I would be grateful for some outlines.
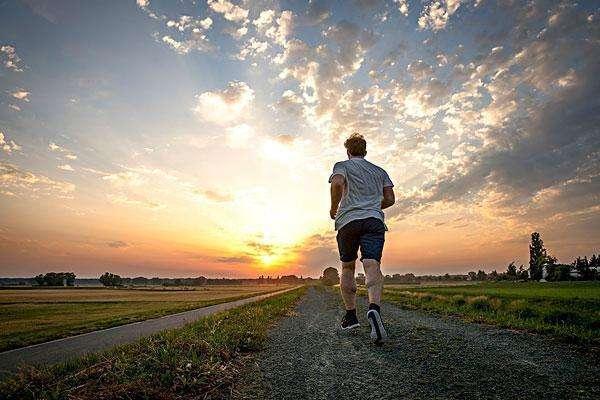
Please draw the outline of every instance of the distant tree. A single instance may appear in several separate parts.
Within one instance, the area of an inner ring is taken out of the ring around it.
[[[566,281],[571,280],[571,273],[572,267],[571,265],[563,264],[556,264],[555,269],[554,278],[551,280],[560,281]]]
[[[321,278],[322,281],[325,285],[332,286],[338,283],[339,283],[339,275],[337,269],[336,269],[332,267],[328,267],[323,271],[323,275]]]
[[[522,280],[528,280],[529,278],[529,273],[528,271],[523,264],[521,264],[517,273],[517,279]]]
[[[481,281],[483,281],[487,279],[487,276],[485,272],[486,271],[480,270],[477,272],[476,279],[476,280]]]
[[[506,273],[506,278],[509,280],[516,280],[517,278],[517,268],[514,262],[514,261],[508,265]]]
[[[49,273],[37,275],[34,279],[37,284],[41,286],[74,286],[75,282],[76,275],[71,272],[47,272]]]
[[[472,271],[468,272],[468,274],[469,280],[473,281],[477,280],[477,274],[473,271]]]
[[[37,284],[41,286],[45,284],[44,275],[42,274],[40,274],[36,276],[35,275],[34,279]]]
[[[496,270],[493,270],[489,275],[489,279],[494,280],[499,280],[500,277]]]
[[[577,271],[579,275],[579,279],[584,280],[591,280],[594,276],[590,267],[590,263],[585,255],[583,258],[579,257],[575,260],[573,266],[575,271]]]
[[[100,276],[99,281],[105,286],[120,286],[122,283],[122,278],[118,275],[107,272],[104,273],[104,274]]]
[[[553,267],[556,263],[557,259],[549,255],[548,255],[538,231],[531,234],[531,243],[529,247],[530,256],[529,265],[529,275],[532,280],[539,280],[543,278],[545,268],[548,273],[548,267],[554,271]]]

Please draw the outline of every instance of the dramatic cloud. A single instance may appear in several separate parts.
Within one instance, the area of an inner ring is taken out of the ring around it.
[[[113,241],[106,243],[107,246],[111,248],[124,248],[129,247],[128,243],[119,240],[117,241]]]
[[[16,192],[32,198],[36,198],[42,195],[48,196],[53,195],[60,197],[70,197],[75,190],[75,185],[66,182],[56,181],[44,175],[35,173],[21,169],[15,165],[4,162],[0,162],[0,187],[12,193]]]
[[[445,28],[449,19],[457,10],[460,6],[462,0],[434,0],[425,6],[418,21],[419,27],[423,29],[429,28],[435,31]]]
[[[23,148],[12,140],[8,140],[3,132],[0,132],[0,149],[5,152],[5,153],[10,154],[14,151],[19,151]]]
[[[600,120],[599,9],[590,2],[561,1],[399,0],[354,0],[338,4],[323,0],[300,2],[213,0],[202,2],[143,2],[123,7],[123,18],[109,21],[97,12],[95,24],[109,25],[123,43],[107,48],[83,31],[73,36],[64,16],[80,16],[83,24],[90,15],[61,7],[45,10],[29,1],[19,16],[32,29],[27,36],[8,23],[0,27],[7,39],[0,47],[0,77],[5,84],[2,120],[8,135],[0,135],[0,153],[14,164],[3,164],[3,201],[12,202],[43,194],[73,198],[65,178],[77,182],[77,198],[46,215],[123,215],[123,238],[145,244],[149,237],[159,237],[166,256],[160,262],[185,264],[186,271],[224,271],[227,263],[238,264],[231,270],[305,272],[316,274],[325,266],[337,264],[334,233],[327,215],[327,177],[333,163],[345,157],[343,142],[348,133],[359,130],[368,140],[368,159],[386,168],[397,188],[397,204],[385,212],[389,228],[385,269],[421,268],[463,270],[475,264],[501,268],[507,257],[527,257],[526,236],[537,229],[561,260],[587,252],[599,241],[596,225],[600,222]],[[42,57],[35,48],[56,48],[55,37],[72,37],[62,57]],[[154,250],[120,265],[159,262]],[[38,25],[39,15],[55,23]],[[19,219],[40,216],[37,209]],[[195,249],[173,249],[187,242]],[[37,65],[25,66],[19,54]],[[136,247],[111,255],[124,256]]]
[[[64,165],[59,165],[57,168],[61,170],[68,171],[74,171],[74,169],[71,165],[67,164],[62,164]]]
[[[222,14],[223,18],[229,21],[238,22],[245,22],[247,19],[249,11],[227,0],[207,0],[207,3],[210,8],[217,13]]]
[[[212,91],[204,92],[196,96],[198,102],[192,111],[204,120],[218,124],[224,125],[243,118],[248,114],[250,105],[254,98],[254,91],[244,82],[234,81],[228,83],[227,87],[223,90],[219,91]]]
[[[30,101],[28,96],[29,96],[30,93],[31,92],[20,89],[11,93],[11,96],[16,99],[26,102],[28,102]]]
[[[16,52],[15,47],[8,45],[2,45],[0,48],[0,62],[8,69],[17,72],[23,72],[23,67],[20,58]]]

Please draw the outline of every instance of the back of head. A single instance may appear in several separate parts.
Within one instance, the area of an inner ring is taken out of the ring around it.
[[[359,132],[355,132],[344,142],[344,146],[347,150],[348,154],[355,157],[363,157],[367,154],[366,147],[366,141],[363,136]]]

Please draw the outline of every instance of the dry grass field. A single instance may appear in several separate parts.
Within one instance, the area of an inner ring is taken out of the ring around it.
[[[200,287],[193,290],[152,288],[122,289],[98,288],[16,289],[0,290],[0,351],[7,350],[72,335],[183,311],[281,289],[288,286],[264,285],[221,285]]]

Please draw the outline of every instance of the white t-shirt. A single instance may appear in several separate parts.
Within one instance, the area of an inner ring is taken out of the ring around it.
[[[381,209],[381,202],[383,198],[383,188],[394,186],[386,171],[364,159],[365,158],[355,157],[348,160],[337,162],[334,166],[329,181],[331,183],[333,176],[339,174],[345,178],[345,185],[343,194],[335,220],[335,230],[338,230],[348,223],[353,220],[369,218],[374,217],[384,221],[384,215]]]

